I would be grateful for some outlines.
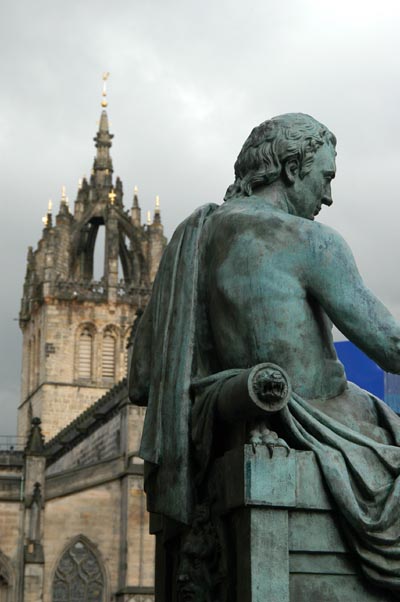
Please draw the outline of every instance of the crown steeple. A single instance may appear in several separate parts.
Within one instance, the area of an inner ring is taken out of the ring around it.
[[[109,72],[103,73],[103,86],[101,107],[103,107],[100,118],[98,131],[94,139],[97,151],[93,166],[91,182],[97,189],[105,187],[112,188],[112,175],[113,171],[112,160],[110,154],[110,149],[112,145],[112,140],[113,136],[109,131],[109,125],[107,112],[105,110],[108,104],[107,99],[106,82],[109,76]]]
[[[110,132],[107,111],[106,84],[109,74],[103,76],[102,110],[97,133],[94,139],[96,151],[91,177],[80,179],[73,209],[69,209],[65,187],[63,187],[58,213],[53,219],[51,202],[43,219],[44,230],[38,249],[34,255],[36,282],[46,284],[48,297],[65,298],[72,295],[71,299],[88,300],[95,298],[116,304],[125,295],[136,295],[139,299],[142,290],[148,291],[154,279],[158,264],[166,242],[161,221],[159,197],[155,200],[154,219],[150,211],[147,217],[147,224],[141,224],[141,212],[137,186],[134,190],[131,212],[125,211],[123,203],[123,186],[119,177],[114,178],[110,152],[113,136]],[[21,313],[22,323],[30,319],[29,299],[24,297]],[[32,270],[27,270],[26,296],[32,288]],[[103,259],[97,260],[101,254]],[[95,258],[95,248],[98,252]]]
[[[104,75],[101,114],[95,138],[96,152],[91,178],[83,177],[79,182],[77,193],[69,210],[66,190],[63,188],[59,205],[54,213],[50,203],[44,218],[42,236],[35,250],[29,249],[20,315],[20,324],[24,338],[23,348],[22,401],[19,417],[19,435],[26,437],[32,413],[42,419],[45,438],[51,437],[125,374],[125,345],[129,332],[129,326],[138,308],[144,307],[148,301],[151,287],[166,242],[161,224],[142,225],[138,194],[135,188],[130,211],[124,209],[122,180],[114,176],[110,152],[113,137],[109,130],[105,84]],[[30,450],[40,450],[37,421]],[[68,398],[68,410],[61,404]],[[34,487],[34,480],[30,486],[30,492]]]

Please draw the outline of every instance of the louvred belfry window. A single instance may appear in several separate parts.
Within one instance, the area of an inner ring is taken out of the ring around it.
[[[115,338],[111,333],[107,332],[104,336],[103,341],[102,371],[103,378],[114,378],[115,374]]]
[[[93,338],[89,330],[85,329],[81,334],[79,339],[78,362],[78,374],[79,378],[91,379],[92,373],[92,350]]]

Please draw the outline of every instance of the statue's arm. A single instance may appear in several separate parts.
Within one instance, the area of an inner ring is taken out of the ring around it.
[[[152,302],[151,299],[140,320],[129,354],[128,367],[128,394],[131,401],[136,405],[147,406],[148,398],[151,366],[152,344],[152,315],[151,306]]]
[[[347,338],[360,348],[386,371],[400,373],[400,325],[383,304],[365,285],[360,275],[350,248],[340,235],[334,231],[319,224],[313,224],[316,226],[310,247],[309,264],[306,277],[308,292],[319,301],[333,322]]]

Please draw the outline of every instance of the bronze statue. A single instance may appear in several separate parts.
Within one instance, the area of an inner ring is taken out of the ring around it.
[[[331,182],[335,175],[335,136],[324,126],[308,115],[290,114],[274,117],[252,130],[235,163],[235,183],[228,188],[223,205],[207,205],[197,210],[177,229],[163,257],[150,302],[140,322],[133,347],[129,384],[132,402],[148,406],[140,454],[146,460],[146,485],[150,510],[189,525],[213,459],[235,444],[249,440],[256,444],[311,450],[316,454],[326,483],[343,517],[347,535],[357,553],[364,573],[376,583],[400,592],[400,419],[381,401],[348,381],[342,365],[337,358],[331,333],[332,323],[386,371],[400,373],[400,324],[363,283],[349,247],[338,233],[315,220],[323,205],[332,205]],[[285,399],[274,411],[255,411],[249,391],[253,385],[268,402]],[[252,368],[264,363],[270,366],[258,384],[249,379]]]

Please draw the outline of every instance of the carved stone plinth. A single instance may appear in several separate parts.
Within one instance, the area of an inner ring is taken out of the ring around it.
[[[284,448],[275,448],[272,458],[266,446],[244,445],[228,452],[213,464],[208,484],[210,505],[208,515],[204,521],[195,516],[194,526],[188,528],[157,515],[152,515],[150,529],[157,537],[155,602],[278,602],[394,602],[394,594],[371,585],[359,571],[357,563],[342,536],[337,514],[326,491],[314,453],[290,450],[289,456]],[[204,513],[204,500],[199,512]]]
[[[231,530],[233,547],[228,556],[227,578],[234,581],[229,602],[308,602],[316,600],[326,602],[388,602],[393,600],[393,594],[374,587],[359,573],[353,557],[342,537],[337,524],[337,517],[324,486],[314,453],[291,451],[287,457],[285,449],[276,448],[271,459],[267,447],[246,445],[241,448],[226,453],[224,457],[216,462],[215,471],[218,494],[217,512],[223,515]]]

